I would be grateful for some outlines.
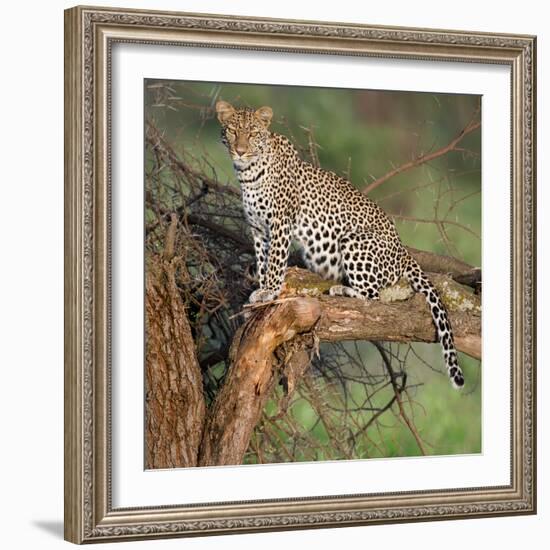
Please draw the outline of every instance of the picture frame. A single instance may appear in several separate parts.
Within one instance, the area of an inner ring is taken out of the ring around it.
[[[357,25],[106,8],[76,7],[65,11],[65,532],[65,539],[78,543],[345,526],[536,513],[536,362],[535,349],[536,279],[535,237],[536,217],[536,37],[530,36]],[[143,45],[334,56],[505,66],[510,72],[511,163],[510,168],[511,205],[510,326],[511,339],[510,360],[510,484],[385,492],[253,499],[204,503],[158,503],[129,507],[113,507],[112,439],[118,433],[112,429],[112,344],[111,228],[115,214],[112,209],[111,107],[112,89],[117,83],[112,74],[112,47],[121,43]]]

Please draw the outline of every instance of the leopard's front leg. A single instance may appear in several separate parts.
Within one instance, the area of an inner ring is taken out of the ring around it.
[[[269,245],[269,238],[267,230],[261,230],[255,227],[251,227],[251,230],[253,238],[255,252],[257,276],[260,289],[264,287],[267,270],[267,260]]]
[[[279,294],[283,283],[286,270],[291,239],[291,232],[292,226],[290,218],[274,216],[269,228],[269,244],[267,254],[267,262],[264,280],[260,282],[260,288],[252,293],[249,298],[249,303],[269,301],[275,299]],[[257,267],[261,270],[261,265]]]

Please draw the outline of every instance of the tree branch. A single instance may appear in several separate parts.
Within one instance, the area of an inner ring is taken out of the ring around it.
[[[316,328],[316,336],[322,341],[333,342],[347,340],[391,341],[402,342],[438,342],[430,311],[422,295],[414,293],[406,281],[402,280],[396,285],[382,291],[380,301],[373,301],[339,297],[330,297],[324,294],[335,282],[325,281],[308,271],[297,268],[289,268],[282,296],[306,294],[317,296],[321,310],[321,316]],[[452,280],[449,276],[435,273],[427,273],[430,279],[436,287],[447,309],[453,329],[457,349],[477,358],[481,358],[481,304],[480,297]]]
[[[411,247],[407,247],[407,251],[420,265],[423,271],[435,273],[447,274],[459,283],[474,286],[475,283],[481,282],[481,270],[451,256],[443,255],[421,250]]]
[[[223,386],[217,396],[206,422],[199,460],[201,466],[216,465],[241,464],[244,454],[248,448],[252,432],[261,417],[262,412],[278,378],[275,351],[280,345],[302,332],[310,330],[319,318],[320,309],[317,301],[309,298],[290,299],[280,304],[260,309],[254,313],[236,335],[230,353],[232,363]]]
[[[473,118],[459,134],[447,145],[435,151],[418,157],[413,160],[402,165],[394,169],[372,182],[363,189],[363,193],[368,194],[391,178],[403,172],[436,159],[446,154],[451,151],[456,150],[457,146],[464,138],[482,125],[480,121],[473,122],[478,112],[477,110]]]
[[[240,198],[240,193],[239,189],[230,185],[223,184],[212,178],[207,177],[204,173],[196,170],[191,167],[189,163],[184,162],[178,158],[178,156],[164,137],[163,134],[151,121],[146,120],[146,141],[153,150],[157,150],[164,154],[171,164],[174,169],[182,175],[190,177],[215,190],[222,193],[226,193]]]
[[[405,386],[406,380],[404,380],[400,386],[397,382],[397,378],[391,364],[391,361],[383,347],[379,342],[373,342],[374,346],[376,347],[382,358],[384,364],[389,374],[392,387],[395,399],[397,402],[400,416],[403,422],[407,425],[417,444],[422,455],[427,455],[426,450],[419,433],[414,424],[410,419],[405,411],[401,397],[402,392],[405,390]]]

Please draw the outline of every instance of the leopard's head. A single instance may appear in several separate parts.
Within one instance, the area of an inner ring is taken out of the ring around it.
[[[266,153],[269,144],[270,133],[268,129],[273,115],[271,107],[262,107],[256,110],[245,108],[236,109],[226,101],[217,101],[216,106],[217,117],[222,127],[221,135],[222,141],[226,146],[236,167],[243,168]]]

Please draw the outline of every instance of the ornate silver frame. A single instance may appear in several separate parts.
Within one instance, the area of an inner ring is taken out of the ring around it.
[[[526,36],[372,26],[99,8],[77,7],[65,11],[65,463],[65,538],[74,543],[324,527],[536,513],[535,300],[535,96],[536,37]],[[510,67],[512,75],[512,275],[513,330],[511,395],[512,435],[511,485],[499,487],[336,497],[308,498],[189,506],[113,509],[110,496],[109,289],[109,123],[110,57],[112,44],[118,41],[210,47],[441,60],[502,64]]]

